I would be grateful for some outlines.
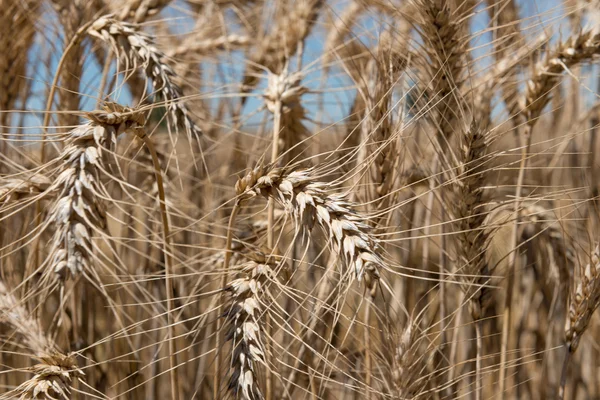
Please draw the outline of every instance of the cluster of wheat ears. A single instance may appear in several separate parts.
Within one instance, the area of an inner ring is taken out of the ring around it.
[[[0,0],[0,399],[492,399],[600,399],[600,319],[594,316],[600,302],[600,231],[597,130],[600,123],[600,73],[594,63],[600,58],[600,1],[586,0]]]

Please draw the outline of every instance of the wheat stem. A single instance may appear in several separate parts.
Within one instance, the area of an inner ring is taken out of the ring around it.
[[[176,338],[175,327],[175,321],[173,319],[173,311],[174,307],[172,275],[173,273],[173,265],[171,257],[169,220],[161,168],[153,142],[147,136],[144,129],[140,129],[135,132],[148,148],[153,164],[155,177],[158,188],[158,192],[162,222],[163,236],[163,248],[165,267],[165,285],[167,305],[167,335],[169,354],[169,370],[171,389],[171,396],[172,400],[179,400],[179,387]]]
[[[218,315],[216,330],[216,352],[214,373],[213,382],[213,400],[220,400],[220,378],[222,359],[222,334],[221,330],[222,326],[221,318],[224,292],[220,294],[221,299],[217,307],[217,317]],[[223,265],[223,273],[220,284],[220,288],[225,288],[228,278],[230,261],[232,253],[231,248],[233,236],[233,228],[235,223],[235,219],[239,211],[239,201],[236,201],[232,210],[228,223],[226,240]]]

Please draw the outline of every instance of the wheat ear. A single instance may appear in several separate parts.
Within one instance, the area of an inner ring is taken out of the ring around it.
[[[484,286],[490,274],[489,268],[486,260],[486,252],[489,234],[483,227],[486,216],[483,198],[483,189],[485,166],[488,159],[486,133],[474,120],[464,134],[460,157],[461,161],[457,172],[458,176],[453,181],[456,198],[454,202],[456,206],[455,217],[457,218],[458,232],[457,251],[460,263],[468,276],[476,276],[475,281],[469,280],[465,286],[465,296],[469,301],[471,315],[476,326],[477,343],[476,350],[476,367],[475,398],[480,399],[482,395],[482,389],[481,365],[483,357],[482,350],[482,324],[483,310],[485,305],[484,300],[487,290]]]
[[[173,81],[174,73],[172,68],[164,62],[164,54],[155,47],[151,38],[139,30],[137,25],[121,22],[109,17],[101,17],[91,25],[87,32],[91,35],[109,44],[115,53],[125,61],[129,66],[143,68],[147,76],[151,81],[156,94],[163,98],[168,114],[168,121],[175,130],[182,125],[187,135],[190,140],[194,139],[199,140],[202,132],[194,122],[190,112],[181,101],[182,95],[180,88]]]
[[[236,190],[241,199],[246,199],[261,195],[282,204],[285,210],[292,215],[298,228],[309,233],[316,224],[322,227],[329,237],[333,249],[350,269],[351,278],[361,282],[364,278],[367,289],[374,295],[379,277],[379,270],[385,266],[377,251],[378,242],[369,232],[369,227],[355,210],[354,205],[347,201],[344,195],[326,193],[327,184],[315,181],[313,177],[314,169],[307,169],[292,171],[281,168],[259,166],[250,172],[236,183]]]
[[[467,43],[464,39],[466,18],[455,18],[453,3],[443,0],[420,0],[415,2],[418,11],[416,24],[423,39],[422,52],[418,52],[415,61],[419,66],[424,75],[420,80],[424,86],[422,90],[428,103],[425,107],[432,107],[426,114],[433,120],[438,132],[440,144],[443,146],[445,142],[454,132],[453,122],[460,118],[460,112],[465,109],[464,105],[459,93],[465,79],[465,68],[468,60],[466,47]]]
[[[58,190],[57,198],[47,218],[56,228],[51,247],[50,255],[52,275],[65,279],[68,272],[72,277],[90,269],[93,262],[93,249],[91,238],[94,231],[104,230],[106,225],[105,207],[102,198],[110,198],[100,179],[100,173],[104,170],[102,158],[105,148],[112,146],[118,135],[129,129],[144,126],[144,116],[113,103],[107,103],[105,110],[85,114],[89,121],[66,134],[66,144],[61,156],[61,170],[51,188]]]
[[[581,280],[577,285],[575,292],[571,299],[568,318],[566,319],[565,330],[566,347],[565,356],[563,363],[558,398],[561,400],[564,398],[565,387],[569,362],[578,347],[581,338],[585,332],[594,313],[600,305],[600,244],[594,250],[590,258],[590,262],[586,265],[581,276]]]
[[[169,5],[173,0],[127,0],[124,5],[121,1],[110,2],[110,6],[118,12],[120,20],[131,20],[135,23],[140,23],[146,20],[150,17],[157,14],[165,7]]]
[[[282,72],[287,60],[294,55],[312,29],[316,22],[319,11],[325,2],[322,0],[299,0],[292,3],[292,7],[282,14],[280,19],[277,19],[274,27],[270,34],[264,38],[250,58],[250,62],[244,75],[243,86],[243,91],[249,91],[253,89],[258,82],[257,74],[264,70],[268,70],[276,74]]]
[[[42,398],[50,400],[59,397],[66,400],[70,398],[71,387],[74,381],[83,377],[84,373],[78,368],[74,358],[59,351],[54,343],[44,332],[38,321],[30,316],[23,305],[9,292],[3,282],[0,282],[0,321],[4,322],[11,326],[24,338],[27,345],[33,353],[32,358],[36,359],[39,363],[27,369],[35,375],[10,392],[0,396],[0,398],[38,399]]]
[[[241,277],[232,281],[227,285],[226,290],[231,293],[230,303],[225,312],[228,328],[226,339],[232,341],[231,368],[229,387],[234,393],[236,397],[251,400],[263,399],[263,395],[258,383],[257,373],[260,363],[267,369],[266,356],[266,348],[263,338],[264,323],[260,319],[264,312],[263,307],[265,299],[269,297],[268,288],[270,281],[277,280],[274,265],[263,256],[256,260],[252,260],[240,266]]]

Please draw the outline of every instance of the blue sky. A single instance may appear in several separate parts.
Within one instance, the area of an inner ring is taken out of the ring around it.
[[[303,60],[303,66],[312,65],[308,70],[303,84],[316,92],[326,86],[326,95],[310,94],[303,96],[303,102],[310,118],[317,118],[327,123],[339,121],[347,114],[355,92],[351,88],[352,83],[339,68],[332,71],[332,75],[324,78],[323,69],[313,62],[321,57],[325,33],[318,23],[315,31],[307,38]],[[41,114],[34,112],[45,109],[45,93],[52,80],[51,74],[44,66],[44,60],[50,57],[50,64],[54,69],[60,56],[61,43],[55,40],[51,43],[44,39],[44,45],[37,44],[32,50],[29,76],[33,78],[32,90],[39,95],[31,97],[26,109],[33,111],[25,120],[25,125],[37,130],[41,123]],[[519,4],[522,18],[521,28],[531,37],[537,36],[543,29],[554,33],[556,37],[568,34],[568,26],[561,0],[520,0]],[[209,69],[205,68],[205,81],[212,84],[199,90],[198,95],[208,98],[218,98],[228,93],[235,93],[234,86],[240,82],[244,66],[244,53],[235,52],[218,60],[223,73],[209,76]],[[491,33],[480,34],[490,25],[487,12],[481,4],[471,22],[471,29],[474,35],[472,46],[476,48],[473,53],[473,58],[478,60],[477,70],[484,68],[494,61],[489,57],[481,57],[489,51]],[[87,55],[81,82],[81,92],[83,93],[82,110],[90,110],[95,107],[98,94],[96,91],[100,81],[101,69],[87,46]],[[359,38],[368,42],[369,38],[376,38],[385,27],[380,23],[378,18],[372,16],[361,19],[356,29]],[[193,21],[185,17],[185,10],[175,7],[171,7],[164,12],[165,18],[171,18],[177,31],[184,32],[193,26]],[[263,104],[259,95],[248,100],[244,111],[250,115]],[[121,85],[121,90],[112,99],[127,104],[132,100],[126,87]],[[329,6],[333,12],[339,14],[349,2],[345,1],[333,1]],[[49,11],[45,20],[47,29],[56,25],[52,23],[53,13]],[[263,117],[259,114],[249,121],[257,124]],[[260,94],[264,88],[265,79],[254,92]],[[46,32],[48,37],[57,37],[56,33]]]

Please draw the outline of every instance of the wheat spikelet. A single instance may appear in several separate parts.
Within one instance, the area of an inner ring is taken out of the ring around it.
[[[410,316],[396,343],[394,357],[394,367],[392,374],[395,386],[401,399],[408,398],[414,399],[419,398],[421,393],[427,384],[428,377],[422,375],[427,363],[427,354],[430,349],[423,343],[427,339],[420,330],[417,320]]]
[[[109,17],[103,17],[95,21],[89,29],[88,33],[111,45],[113,51],[125,60],[130,66],[143,68],[148,78],[152,80],[152,84],[157,95],[161,96],[166,103],[169,123],[176,129],[182,125],[189,139],[199,139],[201,132],[200,128],[194,123],[189,111],[181,101],[182,94],[179,88],[173,81],[174,72],[171,67],[163,61],[164,56],[153,44],[152,39],[140,31],[136,25],[121,22]]]
[[[118,135],[129,129],[135,129],[144,125],[144,117],[130,109],[108,103],[103,111],[97,111],[86,114],[90,122],[76,128],[67,134],[66,144],[61,156],[62,163],[61,170],[53,185],[59,191],[58,196],[48,216],[48,220],[54,222],[56,229],[50,253],[52,273],[64,279],[68,274],[75,276],[91,267],[92,253],[91,238],[95,229],[104,230],[106,225],[105,208],[102,198],[110,198],[101,181],[100,175],[104,168],[102,164],[103,148],[112,146]]]
[[[364,277],[367,288],[374,294],[379,277],[379,269],[383,267],[383,261],[377,252],[377,240],[368,233],[369,227],[353,209],[354,205],[348,202],[343,195],[326,193],[327,184],[319,182],[314,182],[312,175],[314,169],[307,169],[288,172],[286,169],[260,166],[251,171],[236,183],[236,190],[243,200],[259,195],[273,199],[282,204],[287,212],[293,215],[296,224],[300,229],[310,231],[316,223],[321,226],[329,236],[331,244],[335,251],[351,270],[351,276],[361,282]]]
[[[4,208],[7,204],[21,200],[30,196],[42,193],[50,187],[51,181],[47,176],[37,173],[25,178],[8,178],[4,177],[0,179],[0,209]]]
[[[458,237],[457,249],[460,265],[464,266],[466,275],[481,277],[477,285],[486,284],[485,280],[490,274],[485,255],[488,244],[489,231],[483,229],[487,214],[483,197],[483,189],[485,166],[488,159],[486,134],[474,120],[470,127],[465,132],[461,149],[461,161],[457,173],[457,177],[453,180],[456,197],[455,202],[455,215],[457,219]],[[467,289],[467,298],[471,299],[471,313],[474,320],[479,320],[482,316],[482,301],[485,291],[483,287],[479,288],[469,285]]]
[[[30,400],[43,399],[52,400],[58,399],[70,400],[71,387],[74,381],[83,377],[84,373],[77,366],[73,358],[69,356],[65,356],[59,353],[55,353],[39,358],[39,363],[27,369],[35,376],[19,385],[13,392],[15,397],[17,395],[19,400]]]
[[[23,337],[28,348],[37,356],[41,356],[54,349],[54,345],[50,339],[45,335],[38,321],[32,318],[24,307],[7,288],[3,282],[0,282],[0,316],[2,321],[9,324]]]
[[[122,1],[111,1],[110,5],[119,15],[119,20],[131,20],[135,23],[140,23],[152,16],[157,14],[173,0],[127,0],[124,5]]]

